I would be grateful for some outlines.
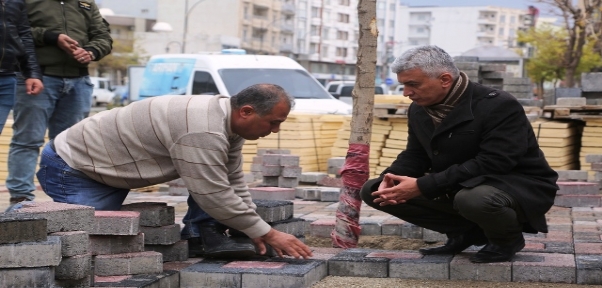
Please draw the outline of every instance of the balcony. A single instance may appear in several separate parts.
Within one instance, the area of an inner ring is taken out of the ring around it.
[[[284,33],[293,34],[294,32],[294,25],[291,23],[281,23],[280,28],[281,32]]]
[[[281,11],[283,14],[290,15],[294,15],[296,11],[295,8],[296,7],[292,4],[287,3],[283,3],[281,6]]]
[[[284,43],[282,44],[281,44],[279,48],[280,52],[293,52],[293,45],[288,43]]]

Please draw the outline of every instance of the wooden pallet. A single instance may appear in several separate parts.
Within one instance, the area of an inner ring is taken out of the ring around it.
[[[407,112],[410,104],[374,104],[374,117],[381,118],[407,118]]]
[[[588,119],[602,119],[602,105],[595,105],[573,106],[547,105],[549,106],[544,106],[543,110],[542,117],[546,118],[555,119],[577,119],[581,120]]]

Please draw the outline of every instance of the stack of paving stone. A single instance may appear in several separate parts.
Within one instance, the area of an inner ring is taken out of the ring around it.
[[[257,154],[258,150],[257,146],[258,142],[257,140],[246,140],[242,148],[243,162],[243,171],[248,172],[252,171],[251,170],[251,166],[253,163],[252,158]]]
[[[175,223],[175,210],[173,206],[169,206],[163,202],[140,202],[123,205],[121,211],[135,211],[140,213],[140,232],[144,234],[144,251],[153,251],[161,253],[163,262],[184,261],[188,259],[188,244],[186,240],[181,240],[180,231],[180,225]]]
[[[583,132],[580,141],[581,139],[580,161],[584,167],[580,168],[583,170],[588,170],[586,163],[593,163],[591,162],[587,162],[586,159],[587,155],[602,154],[602,119],[587,119],[585,122],[585,127],[582,128]],[[590,175],[594,175],[594,172],[591,172]]]
[[[581,82],[582,96],[586,98],[587,105],[602,105],[602,73],[598,72],[593,72],[591,73],[582,73],[581,78]]]
[[[262,165],[263,185],[271,187],[292,188],[297,187],[299,183],[299,178],[303,169],[299,165],[300,161],[300,157],[296,155],[278,154],[264,154],[262,157]]]
[[[22,267],[32,267],[36,262],[38,267],[45,266],[54,266],[54,282],[57,287],[89,287],[93,280],[91,272],[91,256],[88,246],[89,230],[93,228],[94,214],[94,208],[87,206],[50,202],[31,203],[23,203],[23,207],[7,215],[29,216],[46,219],[46,232],[48,236],[46,242],[37,242],[22,243],[14,247],[13,256],[8,255],[8,260],[16,263],[32,261],[28,264],[17,264]],[[56,259],[58,265],[48,265],[49,256]],[[39,269],[31,274],[41,276],[46,273]],[[26,248],[27,251],[17,251],[21,248]],[[31,233],[40,234],[39,230]],[[0,256],[0,264],[4,257]],[[11,257],[19,257],[16,261]],[[51,283],[52,281],[36,283]]]
[[[331,148],[333,143],[336,139],[336,132],[342,125],[344,116],[340,115],[326,115],[290,113],[286,121],[281,124],[279,132],[271,134],[266,137],[258,139],[257,147],[260,149],[285,149],[290,150],[292,154],[300,156],[300,165],[304,171],[311,171],[320,172],[325,170],[326,163],[327,159],[331,157]]]
[[[301,174],[300,180],[300,184],[303,185],[296,188],[295,197],[308,201],[335,202],[339,202],[339,196],[341,188],[337,187],[326,187],[318,186],[321,180],[329,176],[328,174],[320,172],[306,172]]]
[[[546,159],[552,168],[558,170],[572,170],[579,169],[579,151],[582,127],[581,123],[576,121],[543,121],[539,120],[531,123],[539,145],[543,152]]]
[[[592,182],[578,182],[574,181],[568,182],[563,182],[559,181],[556,185],[560,186],[554,201],[554,205],[561,207],[600,207],[602,206],[600,190],[600,183]]]
[[[267,154],[276,154],[287,155],[291,154],[290,150],[282,149],[258,149],[256,154],[252,158],[252,163],[249,174],[251,173],[254,181],[263,181],[263,173],[262,175],[263,167],[262,169],[263,163],[263,156]]]
[[[461,71],[465,73],[471,81],[476,82],[478,82],[480,65],[478,61],[478,57],[454,57],[454,62],[457,68]]]
[[[161,253],[152,251],[145,251],[144,245],[145,241],[145,237],[144,233],[140,232],[140,212],[136,211],[95,211],[93,227],[90,232],[90,249],[93,257],[93,266],[96,284],[101,283],[100,287],[117,282],[125,281],[135,275],[153,274],[159,277],[165,277],[170,275],[163,275],[163,259]]]
[[[492,88],[502,90],[504,87],[504,79],[512,76],[511,74],[506,72],[506,65],[504,64],[480,63],[479,68],[479,83]]]
[[[591,181],[589,182],[594,182],[602,184],[602,154],[590,154],[585,156],[585,158],[584,162],[590,164],[588,168],[585,164],[586,167],[582,167],[582,171],[583,170],[587,170],[585,171],[589,174],[587,179]],[[587,168],[587,169],[588,170],[584,169],[583,168]]]
[[[44,217],[22,214],[6,214],[0,216],[0,260],[0,286],[5,287],[36,287],[43,283],[55,283],[55,269],[61,262],[61,242],[58,236],[47,236],[47,221]]]
[[[389,134],[384,146],[382,150],[382,155],[380,159],[379,158],[379,163],[373,176],[379,176],[384,170],[388,168],[397,157],[400,152],[406,149],[408,133],[407,118],[398,118],[396,119],[390,119],[392,129]]]

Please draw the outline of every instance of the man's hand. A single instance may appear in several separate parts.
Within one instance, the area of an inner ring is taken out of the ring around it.
[[[58,38],[57,44],[59,48],[60,48],[69,54],[73,56],[73,53],[79,46],[78,42],[65,34],[60,34]]]
[[[29,95],[36,95],[40,93],[43,89],[44,87],[42,81],[38,79],[34,78],[29,78],[25,80],[26,92]]]
[[[416,182],[416,178],[394,175],[395,174],[386,173],[380,185],[378,190],[372,193],[371,195],[377,197],[374,201],[376,203],[380,203],[379,206],[395,205],[404,203],[408,200],[421,195],[421,194]],[[394,181],[398,181],[400,183],[394,186]]]
[[[258,238],[252,240],[259,249],[259,254],[264,255],[267,250],[265,244],[269,244],[277,252],[278,256],[283,257],[284,255],[288,255],[297,258],[303,257],[301,258],[307,259],[312,256],[313,256],[309,247],[307,246],[292,235],[278,231],[272,228],[267,234]]]
[[[92,61],[91,55],[89,54],[87,50],[85,50],[82,48],[77,48],[73,53],[73,57],[79,62],[83,64],[87,64]]]

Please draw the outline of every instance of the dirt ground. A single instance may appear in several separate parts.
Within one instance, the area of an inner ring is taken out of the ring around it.
[[[329,276],[311,287],[313,288],[331,288],[335,287],[356,288],[392,288],[396,287],[427,288],[530,288],[557,288],[602,287],[602,285],[589,285],[542,283],[491,282],[475,281],[461,281],[447,280],[443,281],[433,280],[415,280],[391,278],[340,277],[336,276]],[[442,242],[429,244],[420,239],[404,239],[398,236],[369,236],[361,235],[359,241],[358,248],[380,249],[391,250],[417,250],[424,247],[437,246],[444,244]],[[311,247],[333,247],[330,238],[314,237],[308,236],[305,240],[306,244]]]

